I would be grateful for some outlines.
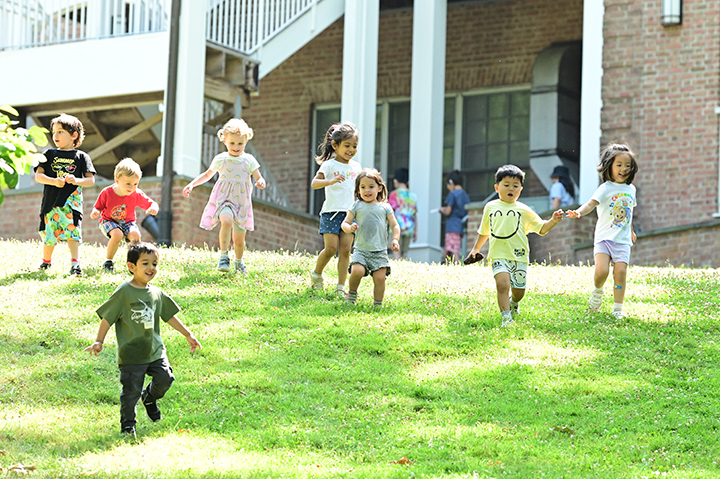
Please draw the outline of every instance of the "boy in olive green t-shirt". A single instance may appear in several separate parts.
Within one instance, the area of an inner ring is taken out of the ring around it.
[[[513,316],[519,315],[519,301],[524,297],[526,285],[527,267],[529,260],[529,246],[526,233],[532,232],[544,235],[563,219],[563,210],[558,210],[553,213],[552,219],[545,221],[526,205],[517,201],[522,190],[525,173],[515,165],[506,165],[499,168],[495,175],[495,189],[500,198],[486,204],[476,242],[467,257],[470,258],[477,254],[489,238],[488,261],[491,262],[496,283],[498,303],[501,312],[502,326],[511,326]]]
[[[154,422],[161,420],[161,413],[156,403],[158,399],[162,398],[173,383],[174,378],[160,334],[160,320],[164,321],[185,336],[191,347],[191,353],[201,348],[199,341],[175,315],[181,309],[174,301],[157,287],[149,284],[157,272],[159,252],[154,245],[140,242],[131,245],[128,251],[127,264],[133,278],[119,286],[107,301],[96,310],[101,320],[96,342],[84,350],[96,356],[103,348],[103,342],[108,331],[114,323],[117,340],[117,355],[122,391],[120,396],[121,404],[121,433],[135,435],[135,408],[137,401],[141,399],[150,419]],[[152,381],[143,389],[145,374],[152,376]]]

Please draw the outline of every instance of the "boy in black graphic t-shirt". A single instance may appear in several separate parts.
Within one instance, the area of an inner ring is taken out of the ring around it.
[[[82,206],[83,201],[82,192],[83,187],[90,187],[94,185],[95,170],[90,157],[86,153],[76,149],[84,140],[84,130],[81,122],[73,116],[62,114],[51,121],[52,136],[57,149],[50,149],[45,152],[45,161],[35,168],[35,180],[44,185],[40,216],[39,232],[43,242],[43,262],[39,268],[46,271],[51,265],[52,254],[58,241],[67,241],[71,254],[71,275],[78,276],[82,274],[79,262],[79,244],[82,238],[81,234]]]

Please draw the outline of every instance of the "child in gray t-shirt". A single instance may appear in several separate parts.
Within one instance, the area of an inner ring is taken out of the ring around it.
[[[374,284],[374,306],[381,306],[385,289],[385,279],[390,273],[390,266],[386,248],[388,226],[392,229],[393,238],[391,247],[393,251],[399,251],[399,240],[401,232],[392,208],[386,201],[387,197],[387,189],[379,171],[367,167],[357,176],[355,184],[355,200],[342,225],[343,231],[347,233],[355,233],[355,246],[350,263],[350,269],[349,290],[346,298],[348,302],[355,303],[359,285],[363,276],[372,275]]]

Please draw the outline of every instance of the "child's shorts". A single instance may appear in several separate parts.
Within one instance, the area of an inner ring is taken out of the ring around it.
[[[502,259],[493,260],[492,264],[493,276],[503,272],[508,273],[510,276],[511,287],[517,289],[526,289],[527,265],[528,264],[511,260]]]
[[[377,251],[367,251],[356,247],[353,252],[348,270],[349,274],[351,272],[353,264],[360,264],[365,268],[365,272],[364,276],[369,276],[374,272],[382,268],[386,268],[386,276],[390,276],[391,269],[387,253],[385,250]]]
[[[241,234],[247,231],[245,228],[241,227],[236,216],[234,215],[233,210],[228,206],[224,206],[218,215],[218,219],[222,214],[230,214],[233,218],[233,232]]]
[[[122,231],[125,241],[129,241],[127,237],[130,232],[134,229],[140,232],[135,222],[119,222],[112,220],[101,220],[99,224],[99,229],[107,238],[111,238],[110,232],[114,229],[118,229]]]
[[[347,211],[337,211],[335,212],[330,212],[322,213],[321,216],[319,234],[332,234],[339,235],[342,231],[341,226],[347,215]]]
[[[80,213],[68,206],[54,208],[43,217],[44,229],[39,231],[43,244],[51,246],[55,245],[60,241],[64,241],[73,240],[78,242],[82,242]]]
[[[624,263],[629,264],[629,261],[631,245],[623,244],[608,240],[604,240],[594,244],[594,255],[600,253],[607,254],[610,258],[612,263]]]
[[[460,252],[462,237],[460,233],[445,233],[445,251],[452,253],[458,253]]]

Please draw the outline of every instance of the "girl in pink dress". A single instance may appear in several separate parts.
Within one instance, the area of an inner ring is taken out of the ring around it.
[[[221,251],[217,269],[226,273],[231,270],[228,252],[231,236],[234,245],[235,259],[235,270],[246,275],[246,268],[242,260],[245,248],[245,232],[254,230],[254,225],[251,196],[253,185],[261,189],[266,188],[266,183],[259,171],[259,164],[253,156],[244,152],[246,144],[253,136],[253,131],[243,119],[230,119],[217,134],[226,147],[228,152],[219,154],[214,158],[208,170],[191,181],[183,190],[183,195],[188,198],[194,187],[209,181],[217,172],[219,177],[212,191],[202,216],[200,227],[210,231],[220,222],[219,242]]]

